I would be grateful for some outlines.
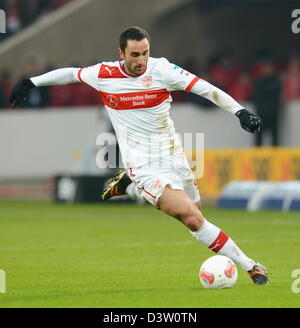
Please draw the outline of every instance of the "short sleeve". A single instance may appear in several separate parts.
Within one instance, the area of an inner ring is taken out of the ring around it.
[[[188,92],[191,90],[194,85],[200,78],[177,65],[170,63],[167,59],[163,58],[161,60],[160,70],[163,82],[164,82],[168,91],[182,90]]]
[[[98,79],[100,68],[101,68],[101,64],[100,63],[95,65],[78,69],[77,76],[80,81],[89,85],[95,89],[98,90],[98,83],[99,77]]]

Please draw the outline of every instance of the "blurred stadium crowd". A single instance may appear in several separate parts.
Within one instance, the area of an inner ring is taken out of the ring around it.
[[[272,50],[260,49],[253,56],[251,61],[246,63],[236,59],[230,51],[224,50],[208,58],[206,65],[200,68],[196,56],[187,58],[184,62],[177,62],[175,57],[174,62],[178,65],[219,87],[239,102],[256,102],[259,88],[265,92],[269,89],[276,88],[280,98],[280,104],[300,99],[300,62],[299,51],[294,50],[284,59],[279,60],[273,56]],[[24,103],[23,108],[64,107],[98,105],[101,100],[99,96],[93,89],[81,84],[75,84],[66,86],[56,86],[33,89],[28,100]],[[7,33],[0,34],[0,38],[8,38],[17,33],[46,14],[73,0],[0,0],[0,8],[5,9],[7,25]],[[10,106],[8,100],[13,84],[17,81],[13,81],[12,74],[7,68],[0,69],[0,109],[4,110]],[[24,77],[36,76],[57,68],[51,64],[46,64],[38,57],[27,58],[23,71],[23,76],[19,76],[18,80]],[[185,92],[177,92],[172,94],[174,102],[192,102],[203,107],[209,107],[214,105],[205,99]],[[71,67],[89,66],[85,63],[69,63]],[[273,95],[270,89],[268,97],[272,98],[276,94],[275,89]],[[91,65],[102,59],[96,59]]]
[[[22,29],[32,23],[36,20],[44,15],[73,0],[15,0],[0,0],[0,8],[4,10],[6,14],[6,34],[0,34],[0,40],[11,36],[16,34]]]
[[[300,99],[300,56],[293,50],[285,59],[276,59],[271,50],[265,49],[259,49],[250,62],[247,63],[237,60],[230,51],[223,51],[211,57],[203,69],[197,68],[197,58],[188,58],[186,62],[181,65],[186,69],[195,73],[201,78],[208,81],[226,92],[239,102],[256,102],[261,83],[271,86],[276,79],[279,85],[279,90],[281,102],[284,103]],[[211,106],[206,100],[185,93],[181,93],[177,96],[173,95],[174,101],[184,101],[191,100],[202,105]]]
[[[275,60],[267,50],[263,50],[258,52],[250,64],[246,65],[238,61],[227,51],[210,58],[205,68],[200,70],[197,66],[197,58],[187,58],[180,66],[219,87],[233,97],[239,102],[251,101],[255,102],[256,90],[257,86],[262,81],[267,81],[272,78],[276,78],[280,86],[279,90],[282,103],[286,103],[291,101],[300,100],[300,59],[296,53],[291,53],[286,60]],[[61,107],[98,105],[101,97],[91,88],[79,83],[71,85],[46,87],[33,89],[27,101],[22,108],[26,108]],[[2,110],[9,107],[8,99],[12,86],[16,82],[12,80],[10,71],[3,69],[0,73],[0,107]],[[57,68],[51,65],[43,65],[38,58],[33,57],[28,59],[24,67],[23,77],[29,77],[38,75]],[[202,106],[212,106],[206,99],[183,92],[177,92],[172,94],[174,102],[184,102],[189,101]],[[71,67],[81,67],[77,64],[72,64]],[[271,87],[272,83],[267,84]]]

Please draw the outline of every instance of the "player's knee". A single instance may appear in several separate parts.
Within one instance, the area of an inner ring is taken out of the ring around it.
[[[204,218],[202,214],[197,207],[195,207],[193,203],[187,202],[186,206],[181,207],[181,211],[178,216],[178,218],[188,229],[192,231],[196,231],[200,229],[200,228],[204,222]]]
[[[193,213],[186,213],[182,215],[181,214],[180,220],[189,230],[193,231],[197,231],[200,229],[204,222],[204,219],[202,215],[199,211],[193,211]]]
[[[181,221],[188,229],[192,231],[196,231],[200,229],[200,228],[204,222],[204,219],[201,213],[197,207],[192,202],[185,200],[181,200],[174,205],[174,203],[162,203],[160,208],[167,214]]]
[[[172,202],[171,204],[171,202],[160,204],[163,206],[159,207],[167,214],[176,218],[180,220],[182,220],[182,218],[194,212],[195,210],[193,204],[185,199],[181,200],[178,200],[176,203]]]
[[[170,206],[165,206],[162,208],[163,207],[159,207],[167,214],[179,220],[180,220],[183,213],[185,212],[183,208],[181,206],[181,208]]]

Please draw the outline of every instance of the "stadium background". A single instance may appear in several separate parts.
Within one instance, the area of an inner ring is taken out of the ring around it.
[[[50,198],[53,191],[52,177],[59,174],[101,175],[109,174],[107,170],[96,170],[91,143],[97,131],[111,130],[106,116],[97,94],[82,85],[43,88],[33,94],[24,107],[13,112],[7,112],[9,92],[13,83],[25,75],[32,76],[57,68],[71,66],[82,67],[106,60],[117,60],[117,37],[124,27],[131,25],[142,25],[151,35],[151,56],[162,56],[219,86],[248,108],[255,111],[253,104],[253,85],[260,72],[260,61],[264,57],[270,57],[282,81],[282,104],[280,110],[279,147],[294,147],[289,156],[281,156],[281,149],[276,150],[278,165],[271,165],[273,153],[259,149],[253,151],[254,137],[240,130],[236,120],[223,111],[191,96],[181,93],[173,94],[174,104],[171,114],[178,132],[204,133],[206,154],[205,175],[199,182],[203,197],[216,198],[226,183],[232,179],[261,180],[288,180],[299,179],[298,167],[300,134],[297,123],[300,117],[299,104],[300,99],[299,64],[299,35],[292,33],[291,28],[292,21],[291,14],[295,6],[292,2],[278,1],[184,1],[176,0],[147,2],[125,1],[27,1],[1,1],[7,16],[7,33],[3,34],[0,48],[1,66],[0,88],[1,94],[1,128],[0,197],[39,197]],[[269,174],[256,174],[257,160],[244,161],[240,156],[237,163],[232,162],[234,158],[226,148],[243,149],[243,156],[252,157],[258,155],[267,159],[261,170]],[[223,69],[222,64],[229,60],[229,68]],[[268,147],[271,142],[266,135],[264,143]],[[230,168],[238,164],[240,173]],[[94,152],[95,158],[97,151],[96,146]]]
[[[300,75],[299,46],[300,35],[292,31],[292,11],[299,6],[296,1],[206,0],[193,1],[177,0],[128,1],[116,0],[26,0],[22,1],[2,0],[0,6],[6,13],[6,34],[0,34],[0,210],[3,230],[1,236],[3,249],[24,254],[24,258],[2,257],[1,261],[12,277],[21,264],[22,277],[37,272],[30,269],[25,259],[42,262],[41,270],[50,271],[50,282],[59,281],[62,270],[66,270],[76,286],[77,280],[72,275],[74,271],[85,272],[87,266],[92,274],[95,291],[101,284],[96,263],[84,263],[77,269],[77,249],[81,249],[82,257],[78,264],[91,256],[83,247],[94,248],[89,243],[99,246],[97,233],[108,232],[102,243],[108,242],[110,233],[116,233],[119,216],[126,216],[136,226],[126,231],[128,238],[122,237],[118,257],[113,254],[114,246],[106,253],[102,253],[106,286],[114,285],[117,291],[122,282],[130,291],[129,282],[133,274],[138,284],[144,282],[139,280],[138,254],[134,263],[125,254],[131,237],[134,242],[141,233],[138,227],[139,215],[149,218],[154,216],[150,209],[123,208],[114,203],[110,208],[100,202],[101,185],[106,178],[114,174],[115,170],[100,170],[95,163],[97,152],[96,138],[99,133],[113,131],[97,95],[83,84],[35,89],[23,107],[12,111],[8,107],[8,98],[12,85],[22,77],[36,75],[56,68],[72,66],[83,67],[102,61],[117,60],[118,36],[125,27],[136,25],[144,27],[151,35],[151,54],[154,58],[163,56],[225,90],[248,109],[255,111],[253,89],[254,83],[261,75],[260,66],[269,59],[282,82],[278,145],[272,148],[270,135],[264,135],[263,146],[255,148],[255,137],[240,128],[238,120],[227,112],[190,95],[179,93],[173,95],[174,102],[170,114],[179,133],[203,133],[205,145],[205,165],[204,176],[198,180],[204,205],[214,204],[226,184],[234,180],[259,181],[300,181]],[[272,254],[276,260],[280,257],[284,263],[276,261],[277,273],[285,273],[285,287],[280,286],[281,277],[272,277],[278,292],[272,297],[264,296],[264,306],[299,306],[299,300],[287,298],[294,295],[284,289],[289,283],[287,276],[295,266],[299,243],[296,228],[288,230],[288,224],[298,226],[297,212],[279,218],[286,222],[279,221],[276,213],[244,218],[241,212],[223,213],[211,208],[208,213],[213,217],[221,217],[218,222],[240,237],[238,227],[249,229],[258,236],[258,240],[243,243],[268,263],[265,253]],[[165,279],[165,293],[158,305],[198,306],[198,296],[189,294],[174,296],[173,291],[169,294],[170,272],[165,271],[160,252],[155,259],[146,259],[146,268],[153,268],[161,279]],[[31,283],[15,274],[19,291],[24,287],[25,303],[18,297],[8,300],[8,305],[57,306],[54,299],[35,303],[36,290],[26,290]],[[73,304],[70,300],[61,301],[63,306],[137,306],[136,297],[125,293],[116,304],[113,298],[102,304],[84,297]],[[110,282],[114,277],[113,261],[117,261],[121,253],[130,265],[129,275],[120,267],[124,280]],[[262,306],[256,302],[258,294],[248,294],[245,303],[228,302],[228,298],[222,295],[217,306]],[[54,199],[69,202],[95,201],[97,207],[51,207]],[[191,266],[201,258],[191,255],[188,263],[174,243],[162,258],[176,251],[176,259],[181,265]],[[56,252],[56,247],[67,248],[66,244],[71,245],[64,263],[58,263],[43,252]],[[148,245],[155,255],[158,245],[152,242],[151,221],[145,223],[149,233]],[[82,227],[87,237],[83,241],[80,226],[70,225],[68,219],[83,225],[82,217],[91,230]],[[65,276],[64,286],[60,285],[59,290],[68,294],[73,287]],[[102,213],[113,220],[102,225],[94,218]],[[42,272],[34,276],[37,285],[43,289]],[[181,291],[181,283],[175,275],[171,281]],[[30,249],[34,251],[41,246],[40,253],[29,259]],[[271,224],[274,220],[279,230],[271,234]],[[215,300],[206,296],[208,306],[216,306]],[[52,224],[62,225],[61,235],[53,234],[58,228]],[[180,267],[182,286],[187,273]],[[43,229],[43,223],[49,224],[49,236]],[[263,231],[270,231],[269,239],[264,239]],[[77,187],[69,177],[78,177]],[[157,302],[145,299],[144,306]],[[166,294],[170,296],[170,303],[163,301]],[[77,195],[73,194],[79,184],[81,189]],[[289,256],[278,253],[288,249]],[[285,248],[278,245],[280,240],[284,240]],[[27,221],[34,234],[29,235]],[[95,250],[92,260],[100,255]],[[174,299],[181,300],[187,303],[176,303]],[[150,289],[157,287],[149,282]],[[189,155],[197,151],[191,148]],[[161,266],[155,267],[156,260]],[[187,243],[183,250],[191,246]]]

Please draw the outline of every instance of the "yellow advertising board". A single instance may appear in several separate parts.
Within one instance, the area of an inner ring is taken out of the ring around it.
[[[197,179],[200,190],[202,196],[209,197],[218,197],[225,185],[229,182],[235,180],[262,181],[262,180],[273,181],[285,181],[300,180],[300,148],[290,148],[271,147],[267,148],[231,149],[205,150],[204,157],[204,172],[203,176]],[[195,152],[188,154],[196,158]],[[198,164],[203,166],[203,163]]]

